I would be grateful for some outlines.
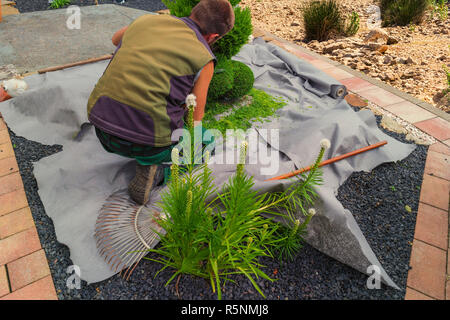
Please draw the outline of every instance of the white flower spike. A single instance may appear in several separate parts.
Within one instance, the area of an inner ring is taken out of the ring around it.
[[[321,149],[322,148],[326,149],[325,150],[329,148],[330,148],[331,144],[329,140],[327,139],[322,139],[320,142]]]
[[[310,208],[308,211],[308,213],[310,216],[314,216],[316,214],[316,210],[314,208]]]
[[[179,165],[179,152],[178,148],[173,148],[171,153],[171,157],[173,164],[178,165]]]
[[[196,105],[196,96],[193,94],[189,94],[186,98],[186,106],[188,107],[193,106],[195,109]]]

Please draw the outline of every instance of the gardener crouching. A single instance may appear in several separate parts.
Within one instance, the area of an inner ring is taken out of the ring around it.
[[[148,202],[151,188],[162,181],[163,172],[161,164],[170,161],[172,149],[177,142],[171,139],[173,130],[183,128],[186,111],[184,100],[190,92],[197,97],[197,105],[194,112],[194,120],[197,124],[203,118],[209,84],[213,75],[216,59],[209,46],[230,31],[234,25],[234,11],[228,0],[202,0],[193,8],[190,17],[177,18],[169,15],[156,15],[150,14],[139,17],[128,26],[121,29],[114,34],[112,41],[117,47],[112,59],[90,96],[88,103],[88,112],[89,120],[95,127],[97,136],[106,151],[136,159],[136,173],[128,187],[131,198],[140,205]]]

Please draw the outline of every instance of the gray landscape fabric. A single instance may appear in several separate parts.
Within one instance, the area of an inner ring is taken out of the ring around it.
[[[389,141],[386,146],[323,167],[324,184],[316,189],[320,198],[315,205],[317,213],[309,224],[306,241],[320,251],[364,273],[370,273],[367,268],[372,265],[380,267],[382,280],[393,287],[397,287],[385,272],[366,240],[350,211],[344,208],[336,198],[338,187],[355,171],[368,171],[385,162],[397,161],[405,158],[414,150],[415,145],[401,143],[385,134],[377,128],[375,117],[370,110],[354,112],[339,93],[346,89],[338,82],[306,62],[258,38],[246,45],[234,59],[244,62],[253,70],[255,77],[254,87],[287,100],[287,104],[271,121],[258,124],[258,149],[274,151],[280,163],[273,177],[311,164],[318,154],[320,141],[325,138],[330,140],[332,147],[325,152],[326,159],[384,140]],[[25,78],[30,88],[25,94],[0,104],[0,109],[8,125],[17,135],[45,144],[63,144],[63,151],[42,159],[35,164],[34,172],[39,188],[39,194],[47,214],[53,221],[58,241],[69,247],[71,260],[81,269],[81,278],[91,284],[107,279],[115,274],[99,255],[93,235],[97,215],[106,198],[113,193],[126,188],[134,173],[134,161],[104,151],[97,139],[92,126],[87,123],[86,104],[91,91],[107,65],[108,60],[92,64],[39,75],[33,75]],[[296,180],[265,181],[269,176],[262,174],[267,163],[246,164],[246,171],[254,176],[256,189],[262,192],[283,190]],[[216,185],[221,186],[235,170],[235,165],[212,163],[211,167]],[[216,152],[210,162],[216,162],[226,149],[234,149],[231,144],[223,144],[219,139]],[[265,130],[278,129],[279,144]],[[160,198],[159,189],[152,194],[153,202]]]

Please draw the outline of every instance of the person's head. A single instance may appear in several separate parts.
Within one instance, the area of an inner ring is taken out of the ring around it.
[[[229,1],[227,0],[201,0],[192,10],[189,17],[197,23],[201,32],[208,44],[211,44],[221,38],[233,28],[235,20],[234,11]]]

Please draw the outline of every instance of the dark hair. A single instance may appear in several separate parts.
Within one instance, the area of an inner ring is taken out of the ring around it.
[[[235,20],[234,11],[229,1],[227,0],[202,0],[191,10],[190,18],[192,19],[198,24],[203,35],[210,34],[217,34],[221,37],[227,33],[233,28]]]

